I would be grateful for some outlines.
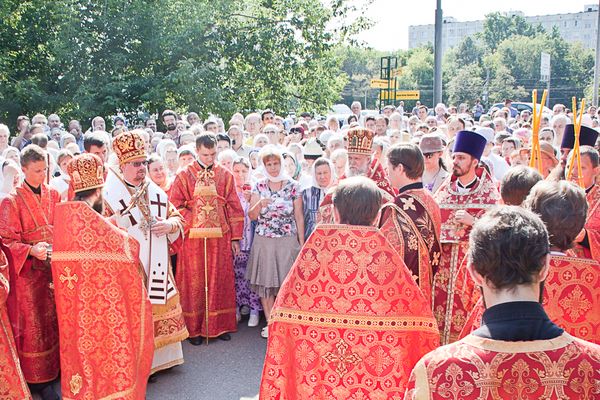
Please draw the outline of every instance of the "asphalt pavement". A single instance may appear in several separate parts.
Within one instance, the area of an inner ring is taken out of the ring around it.
[[[208,346],[204,343],[199,346],[192,346],[187,340],[183,342],[184,364],[157,374],[155,382],[148,384],[147,395],[147,400],[164,400],[168,399],[187,400],[237,400],[258,399],[258,394],[267,341],[260,336],[260,332],[265,323],[263,315],[258,327],[251,328],[247,327],[247,316],[238,325],[238,332],[231,334],[231,341],[211,340]]]

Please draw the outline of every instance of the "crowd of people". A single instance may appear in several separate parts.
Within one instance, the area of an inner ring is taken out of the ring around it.
[[[589,106],[578,123],[573,111],[559,103],[536,119],[530,110],[517,111],[510,100],[484,114],[482,104],[428,107],[419,103],[410,111],[389,104],[376,114],[363,113],[360,102],[353,102],[349,116],[278,115],[271,110],[233,115],[227,124],[215,116],[202,121],[197,113],[179,114],[169,109],[134,126],[119,116],[108,121],[97,115],[86,132],[77,119],[64,124],[57,114],[18,117],[14,136],[6,125],[0,124],[1,183],[0,188],[0,351],[7,362],[0,370],[0,398],[24,399],[38,392],[43,399],[58,399],[52,384],[59,378],[63,398],[144,398],[147,385],[161,371],[184,363],[182,340],[198,346],[213,340],[230,341],[239,323],[246,323],[268,341],[260,392],[260,399],[459,398],[595,398],[600,395],[600,175],[597,108]]]

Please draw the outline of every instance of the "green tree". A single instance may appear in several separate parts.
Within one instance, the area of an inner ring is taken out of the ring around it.
[[[532,36],[538,31],[534,27],[527,22],[523,16],[517,15],[509,15],[498,12],[486,14],[484,22],[483,31],[478,36],[482,38],[487,49],[492,52],[496,49],[498,45],[506,39],[516,35],[528,36]]]
[[[484,81],[481,77],[482,73],[482,69],[477,64],[473,63],[460,68],[455,76],[450,81],[447,86],[448,102],[452,104],[468,103],[473,104],[474,100],[481,97],[484,86]]]

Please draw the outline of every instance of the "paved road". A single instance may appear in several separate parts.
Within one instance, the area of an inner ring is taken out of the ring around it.
[[[260,337],[260,330],[265,323],[263,317],[259,326],[254,328],[247,328],[246,318],[238,325],[238,332],[232,335],[232,340],[228,342],[213,340],[208,345],[192,346],[186,340],[183,344],[183,348],[185,363],[170,370],[158,374],[157,381],[148,385],[147,400],[163,400],[167,399],[188,400],[236,400],[257,398],[262,370],[263,361],[266,349],[266,340]]]

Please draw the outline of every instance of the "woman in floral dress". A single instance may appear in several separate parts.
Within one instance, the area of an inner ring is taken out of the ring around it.
[[[253,220],[257,220],[254,239],[251,250],[246,276],[249,280],[252,288],[260,297],[268,323],[270,319],[270,313],[279,289],[287,275],[304,241],[304,225],[302,199],[298,184],[285,173],[282,154],[276,147],[269,145],[262,149],[259,158],[265,178],[257,182],[253,188],[250,203],[249,217]],[[265,327],[261,333],[262,337],[267,337],[269,327]]]

